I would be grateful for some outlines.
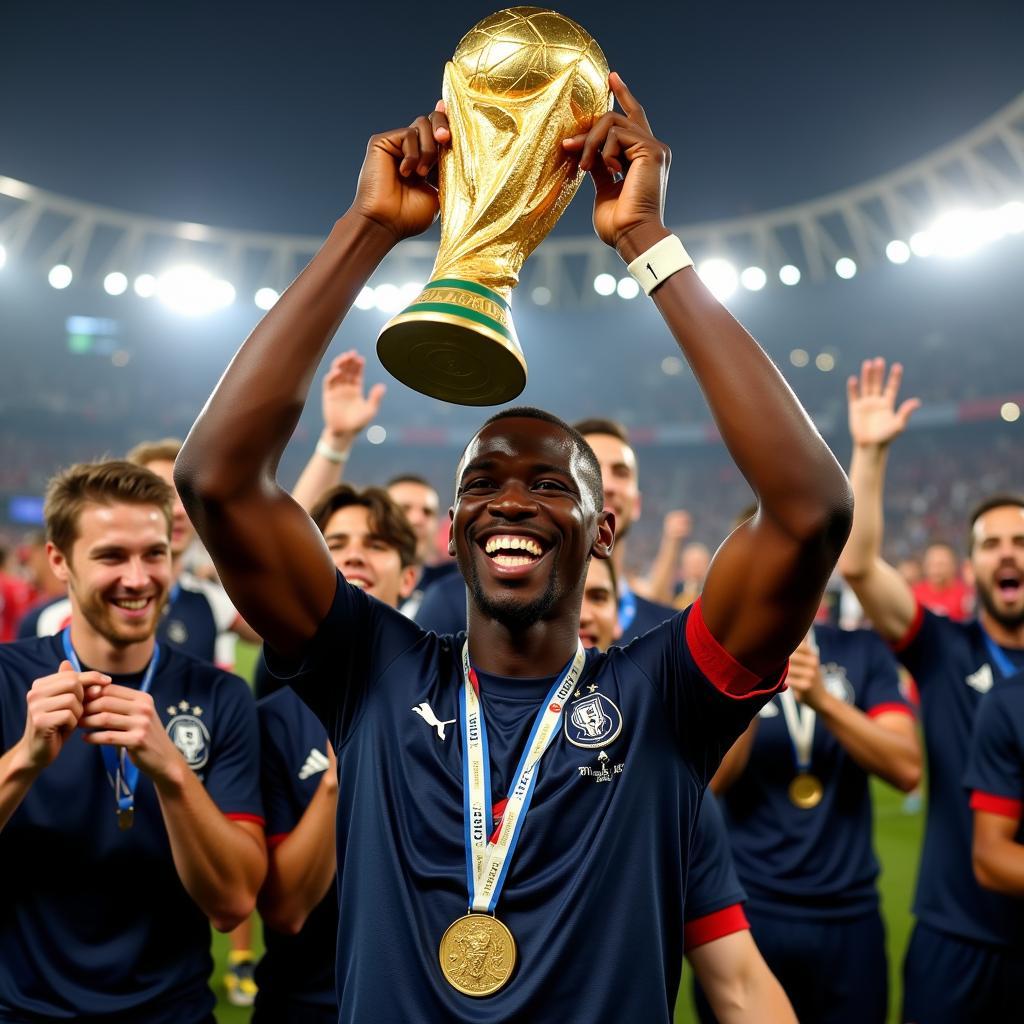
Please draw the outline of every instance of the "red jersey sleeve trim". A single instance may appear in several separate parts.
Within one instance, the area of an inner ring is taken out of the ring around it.
[[[914,719],[914,711],[907,705],[899,702],[894,702],[887,702],[876,705],[867,711],[868,717],[873,719],[884,714],[893,713],[898,713],[905,714]]]
[[[897,654],[907,649],[913,642],[920,630],[923,623],[925,610],[923,605],[915,599],[916,607],[914,617],[911,624],[903,637],[897,641],[890,644],[891,649]]]
[[[788,660],[780,672],[778,680],[768,688],[756,689],[763,681],[761,677],[738,663],[713,636],[703,620],[701,598],[697,598],[692,607],[686,623],[686,642],[699,669],[720,692],[733,698],[743,698],[777,692],[788,672]]]
[[[738,903],[685,923],[684,930],[684,952],[687,953],[696,948],[731,934],[746,930],[750,927],[742,905]]]
[[[239,813],[226,813],[225,816],[228,820],[250,822],[257,824],[261,828],[265,828],[265,819],[261,816],[249,813],[237,812]]]
[[[1024,812],[1024,803],[1020,800],[1009,798],[974,790],[970,799],[970,806],[972,810],[981,811],[1020,821]]]
[[[268,849],[272,849],[278,846],[288,838],[291,832],[285,832],[266,836],[266,841]]]

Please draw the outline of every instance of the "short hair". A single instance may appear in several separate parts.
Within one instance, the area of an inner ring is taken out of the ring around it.
[[[157,506],[164,515],[169,533],[172,525],[174,492],[168,484],[146,468],[125,460],[106,460],[101,462],[75,464],[54,476],[49,483],[44,503],[44,517],[48,540],[67,556],[77,537],[80,514],[87,505],[112,505],[118,503]]]
[[[389,479],[385,485],[385,489],[389,489],[393,486],[405,483],[410,483],[426,487],[436,492],[436,489],[432,483],[422,476],[411,473],[403,473]]]
[[[625,426],[619,422],[608,418],[590,417],[578,421],[571,426],[581,435],[585,436],[595,434],[609,435],[616,438],[628,446],[632,447],[629,435]]]
[[[417,564],[416,550],[417,538],[404,513],[384,488],[370,486],[360,490],[347,483],[342,483],[326,491],[318,500],[310,511],[310,516],[322,534],[333,514],[344,507],[357,506],[367,509],[368,524],[373,533],[395,549],[399,555],[402,568]]]
[[[1024,496],[1007,492],[991,495],[980,502],[972,509],[969,518],[967,549],[969,555],[973,552],[974,538],[974,528],[978,520],[989,511],[1002,507],[1015,507],[1024,509]]]
[[[126,455],[127,461],[139,466],[147,466],[153,462],[162,461],[174,462],[177,458],[183,445],[180,439],[169,437],[154,441],[143,441],[132,448]]]
[[[591,560],[602,562],[607,566],[610,578],[613,598],[617,600],[619,591],[618,584],[618,578],[613,559],[609,557],[605,559],[598,559],[591,555]]]
[[[585,486],[598,512],[604,509],[604,494],[600,463],[592,448],[578,429],[555,415],[539,408],[527,406],[520,406],[502,410],[488,418],[477,431],[474,438],[487,427],[504,419],[522,418],[539,420],[556,426],[566,433],[572,440],[575,452],[583,462],[586,472]],[[458,463],[460,468],[469,444],[463,450]]]

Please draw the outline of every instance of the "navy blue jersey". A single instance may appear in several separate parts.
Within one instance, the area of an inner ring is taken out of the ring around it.
[[[162,647],[173,647],[206,662],[216,662],[216,645],[218,636],[232,627],[238,616],[225,591],[219,585],[184,572],[172,590],[157,630],[157,638]],[[19,639],[37,636],[48,636],[60,632],[71,620],[71,607],[69,597],[58,597],[35,607],[23,618],[18,633]]]
[[[260,773],[268,846],[273,847],[289,836],[305,812],[329,766],[326,729],[291,689],[284,687],[258,703],[261,758]],[[289,937],[264,927],[266,952],[255,972],[261,998],[282,998],[320,1006],[336,1006],[334,966],[338,920],[336,888],[332,885],[324,899],[311,911],[300,933]]]
[[[566,709],[561,730],[543,757],[531,807],[496,911],[518,941],[519,963],[508,986],[484,1000],[462,996],[444,980],[438,962],[438,943],[448,925],[467,911],[461,743],[457,719],[463,638],[430,633],[340,578],[332,608],[301,658],[289,661],[267,652],[269,668],[288,680],[324,723],[337,751],[341,778],[337,829],[339,910],[337,977],[340,1021],[489,1022],[562,1018],[569,1007],[579,1020],[669,1022],[676,999],[683,949],[682,923],[689,845],[702,791],[729,745],[781,682],[763,682],[737,664],[711,637],[696,605],[628,647],[588,653],[583,676]],[[504,679],[477,672],[487,725],[493,798],[507,794],[513,771],[552,679]],[[603,727],[598,747],[570,722],[576,701],[599,705]]]
[[[796,760],[778,696],[761,710],[748,765],[723,798],[725,816],[739,875],[748,892],[751,907],[802,916],[859,916],[877,906],[876,878],[879,868],[872,846],[872,816],[867,774],[850,756],[819,718],[815,724],[810,770],[824,785],[823,797],[816,807],[802,810],[791,802],[787,788],[797,772]],[[891,711],[912,713],[900,692],[896,661],[878,636],[867,630],[846,631],[822,624],[814,629],[826,686],[833,695],[871,715]]]
[[[1001,945],[1012,941],[1015,925],[1002,897],[982,889],[974,878],[971,853],[972,827],[971,812],[963,786],[975,715],[984,695],[1005,680],[987,648],[985,635],[978,621],[958,623],[919,608],[908,635],[896,646],[897,654],[915,680],[920,694],[920,713],[924,729],[928,766],[928,807],[914,910],[917,918],[937,930],[979,942]],[[1003,650],[1004,655],[1019,668],[1024,668],[1024,650]]]
[[[57,759],[40,774],[0,835],[0,1019],[77,1019],[88,1015],[111,1020],[118,1012],[146,1024],[187,1024],[206,1019],[215,1002],[206,982],[211,970],[209,922],[179,881],[154,786],[142,773],[135,792],[134,827],[124,832],[117,827],[114,794],[105,771],[101,749],[87,745],[77,731],[67,739]],[[172,739],[221,811],[233,818],[263,822],[258,781],[258,729],[254,702],[244,681],[173,650],[163,648],[151,688],[155,706]],[[35,679],[55,672],[64,657],[60,637],[45,637],[0,646],[0,748],[8,749],[23,736],[27,694]],[[123,685],[138,685],[141,675],[114,678]]]
[[[749,927],[741,905],[747,898],[737,876],[720,807],[713,793],[708,789],[702,802],[690,847],[690,860],[684,912],[684,947],[686,951]]]
[[[626,587],[619,596],[619,622],[622,634],[617,643],[623,646],[633,639],[642,636],[677,613],[674,608],[651,601],[634,593]]]

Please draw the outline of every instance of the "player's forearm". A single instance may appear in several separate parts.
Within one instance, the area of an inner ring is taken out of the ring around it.
[[[228,501],[235,495],[264,486],[274,476],[281,455],[298,421],[317,367],[340,322],[373,271],[395,242],[393,233],[350,211],[338,221],[321,249],[241,346],[190,432],[176,464],[175,481],[190,512],[199,514],[205,505]]]
[[[910,792],[920,784],[922,771],[922,756],[919,742],[910,715],[905,716],[907,728],[898,730],[885,727],[859,709],[827,693],[817,706],[817,712],[822,724],[829,729],[853,760],[864,770],[881,778],[901,791]]]
[[[672,537],[663,537],[647,578],[649,599],[668,605],[673,600],[676,571],[683,540]]]
[[[292,492],[292,496],[308,513],[324,493],[342,481],[345,461],[334,461],[315,450],[303,470]],[[334,451],[347,457],[353,443],[353,437],[336,438],[324,432],[319,440]]]
[[[973,849],[973,869],[978,882],[985,889],[1016,897],[1024,897],[1024,846],[1017,842],[1012,838],[991,838],[982,844],[975,837]]]
[[[41,770],[32,765],[23,742],[19,741],[0,758],[0,832],[4,828],[28,792]]]
[[[218,930],[229,931],[253,912],[258,891],[266,872],[266,852],[263,842],[226,817],[216,806],[192,771],[183,764],[178,769],[155,783],[177,873],[186,891]]]
[[[796,1016],[785,992],[779,982],[759,955],[760,968],[751,970],[734,984],[715,994],[717,998],[707,994],[719,1024],[798,1024]]]
[[[763,511],[792,536],[827,546],[837,557],[848,533],[852,504],[847,477],[778,370],[756,342],[702,284],[693,268],[677,272],[653,292],[654,300],[696,376],[723,439],[737,465],[758,496]],[[658,236],[650,231],[625,240],[620,246],[620,255],[629,262],[655,243]]]
[[[258,898],[258,908],[267,926],[285,934],[294,935],[300,931],[310,913],[328,893],[336,872],[335,833],[335,819],[337,804],[337,789],[321,784],[294,830],[281,842],[268,851],[268,873]]]

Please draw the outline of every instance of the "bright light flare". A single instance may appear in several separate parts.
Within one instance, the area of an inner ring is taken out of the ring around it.
[[[532,290],[531,297],[534,303],[540,306],[544,306],[550,303],[552,296],[552,291],[547,287],[542,285],[536,287]]]
[[[721,302],[735,294],[739,284],[739,278],[735,266],[727,260],[720,258],[711,258],[702,262],[697,269],[698,274],[705,285]]]
[[[374,287],[374,304],[379,311],[390,314],[397,312],[403,305],[399,288],[395,284],[385,283]]]
[[[71,268],[64,264],[59,264],[52,267],[48,274],[48,282],[54,288],[60,290],[67,288],[71,283],[73,279],[73,274]]]
[[[911,250],[909,245],[905,242],[898,239],[894,239],[888,243],[885,250],[887,259],[894,264],[905,264],[909,259],[911,255]]]
[[[387,437],[387,432],[385,428],[377,423],[369,427],[366,432],[367,439],[371,444],[378,445],[383,444]]]
[[[264,311],[270,310],[276,303],[279,297],[279,293],[274,289],[270,287],[261,287],[256,292],[254,296],[254,304],[260,309]]]
[[[800,282],[802,274],[799,268],[791,264],[786,264],[779,269],[779,278],[781,283],[786,286],[795,286]]]
[[[857,264],[852,258],[846,257],[841,257],[835,264],[835,272],[841,279],[848,280],[853,278],[857,272]]]
[[[1020,418],[1021,412],[1020,406],[1015,402],[1006,402],[1001,406],[1000,413],[1002,419],[1007,422],[1015,422]]]
[[[374,289],[368,286],[364,286],[356,298],[354,303],[357,309],[365,311],[375,308],[375,294]]]
[[[126,274],[116,271],[108,273],[104,278],[103,285],[105,292],[112,296],[118,296],[123,294],[128,288],[128,280]]]
[[[799,348],[795,348],[790,353],[789,358],[791,363],[794,367],[801,368],[806,367],[809,363],[810,359],[809,354],[805,349]]]
[[[136,277],[133,284],[133,289],[136,295],[141,298],[151,298],[156,294],[157,286],[156,278],[152,274],[144,273]]]
[[[622,277],[617,283],[616,290],[619,297],[625,300],[630,300],[636,298],[640,291],[640,287],[637,281],[631,277]]]
[[[595,292],[602,296],[610,296],[615,293],[617,285],[616,279],[612,274],[606,273],[601,273],[594,278],[593,285]]]
[[[755,266],[749,266],[743,270],[740,276],[740,282],[745,289],[756,292],[761,290],[767,285],[767,276],[765,272],[762,268]]]
[[[174,312],[184,316],[192,317],[208,315],[230,306],[235,301],[235,289],[228,281],[215,278],[201,267],[186,265],[173,268],[160,275],[156,283],[156,293],[161,303]]]
[[[5,247],[2,245],[0,245],[0,268],[3,268],[6,263],[7,257],[7,253]]]

